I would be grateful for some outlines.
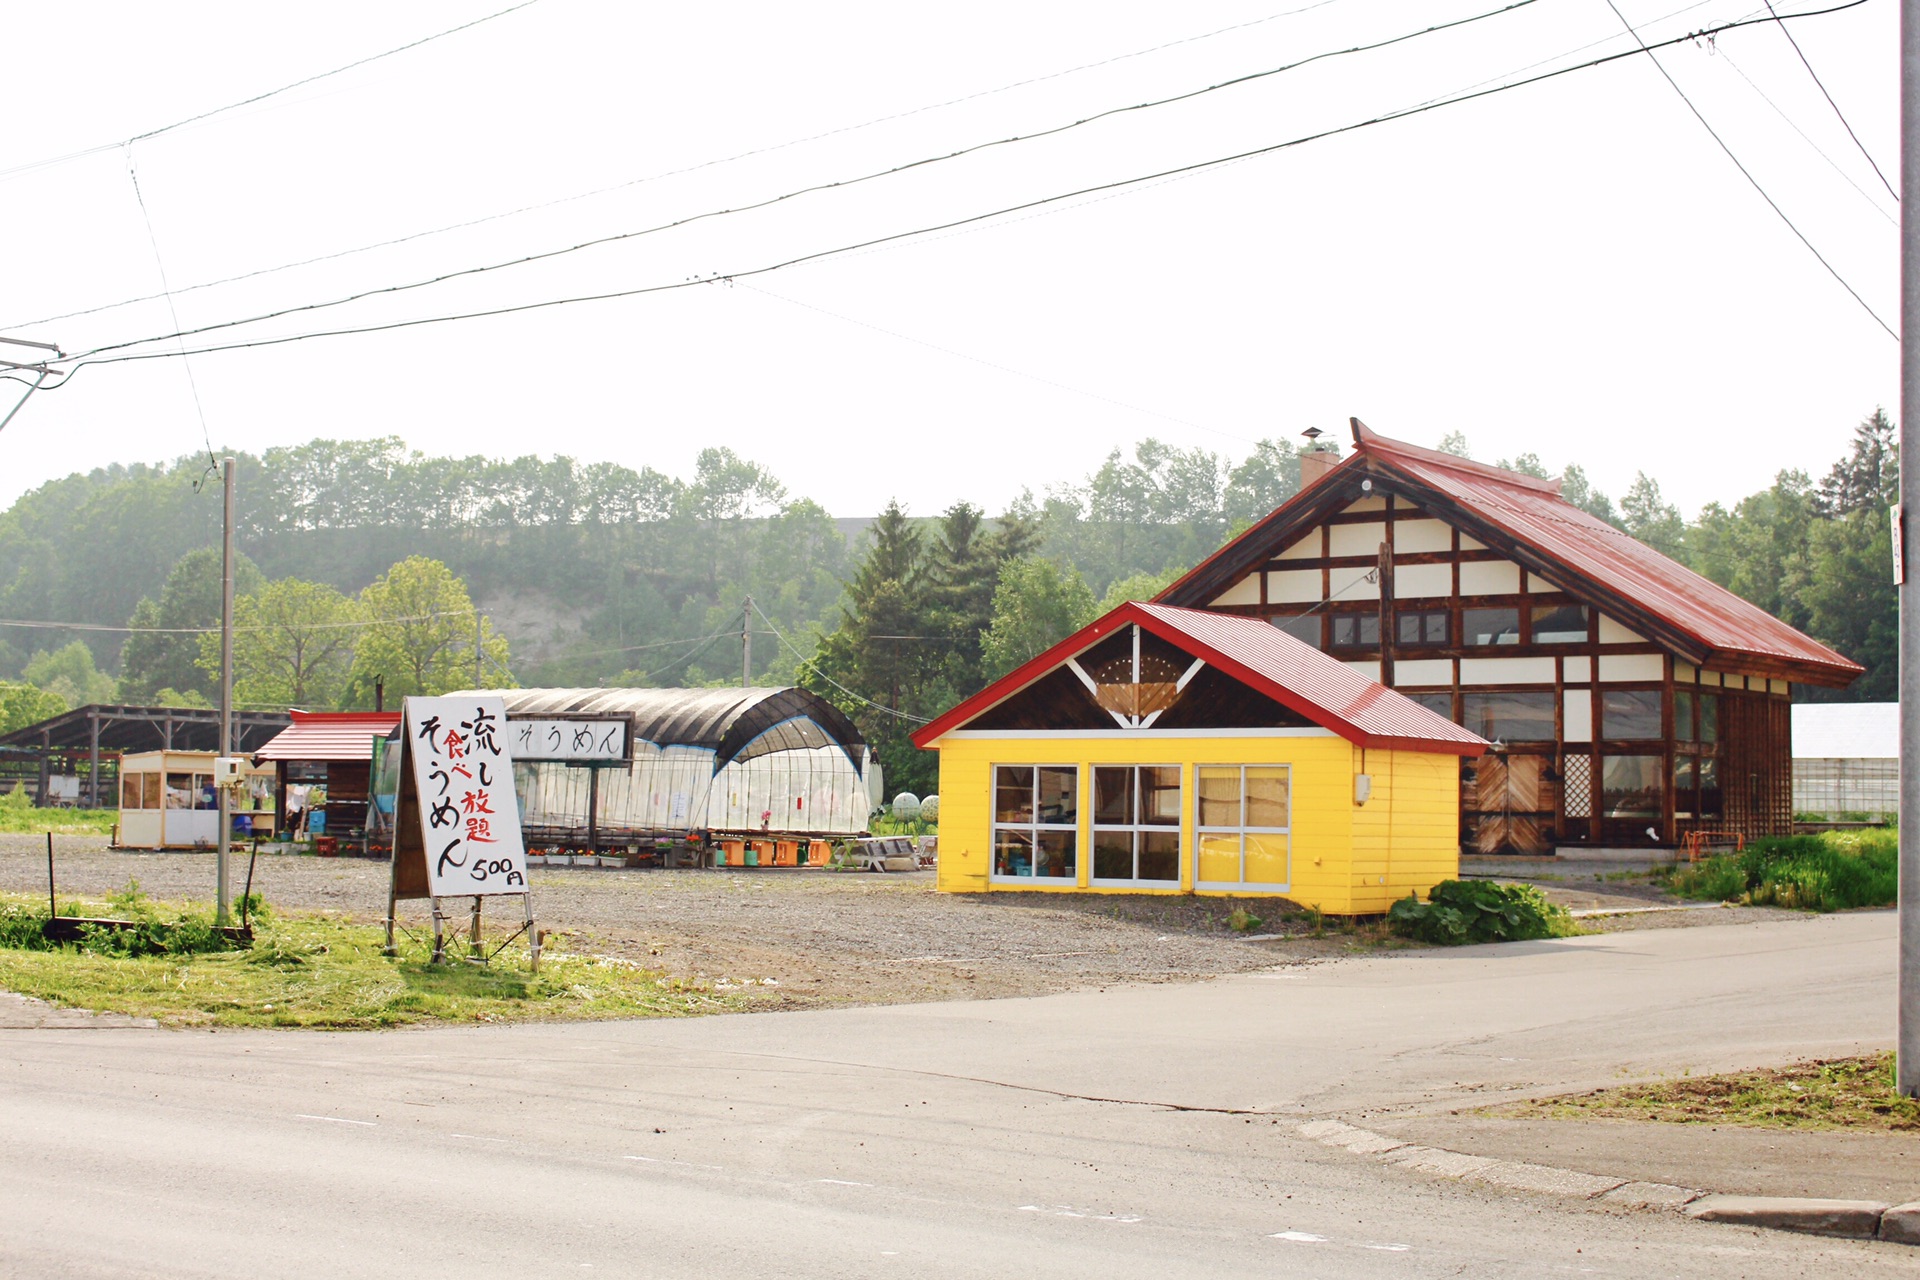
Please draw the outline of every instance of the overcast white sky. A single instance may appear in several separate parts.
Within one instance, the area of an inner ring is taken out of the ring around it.
[[[1254,440],[1363,419],[1380,432],[1427,444],[1460,429],[1485,461],[1533,450],[1553,468],[1575,460],[1616,497],[1643,466],[1686,511],[1763,487],[1782,466],[1825,469],[1874,406],[1897,404],[1897,346],[1767,208],[1645,57],[1195,174],[723,284],[468,321],[193,357],[190,370],[215,449],[394,434],[427,453],[568,454],[687,475],[700,447],[730,445],[840,515],[869,515],[896,494],[922,514],[966,498],[997,510],[1022,489],[1074,479],[1147,434],[1242,456]],[[511,0],[389,4],[27,4],[13,0],[0,91],[0,333],[56,340],[73,352],[174,330],[164,299],[59,320],[47,317],[159,292],[161,260],[182,327],[196,327],[553,248],[863,173],[1500,7],[1502,0],[1244,0],[1209,3],[677,5],[550,0],[288,94],[141,142],[28,169],[20,167],[123,139],[491,13]],[[1290,138],[1631,45],[1605,0],[1538,0],[1473,25],[849,189],[479,277],[209,335],[202,343],[355,326],[722,274]],[[1887,323],[1897,323],[1897,209],[1777,29],[1763,24],[1659,57],[1786,213]],[[0,502],[75,468],[178,456],[204,447],[187,367],[173,359],[95,366],[32,400],[0,437]],[[1792,28],[1868,150],[1897,184],[1897,3],[1875,0]],[[1765,12],[1758,0],[1615,0],[1650,41]],[[619,190],[213,289],[186,287],[618,185]],[[1833,0],[1775,0],[1784,13]]]

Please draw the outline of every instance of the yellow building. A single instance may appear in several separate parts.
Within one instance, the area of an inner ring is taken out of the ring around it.
[[[1487,750],[1487,741],[1261,620],[1151,604],[1126,604],[954,708],[914,735],[915,744],[940,752],[941,833],[938,886],[945,891],[1026,890],[1276,895],[1335,914],[1374,913],[1458,873],[1460,763]]]

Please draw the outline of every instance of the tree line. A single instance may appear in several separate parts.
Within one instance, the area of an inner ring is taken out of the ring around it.
[[[871,521],[839,521],[755,463],[719,447],[701,452],[690,477],[561,458],[432,458],[389,440],[320,441],[238,457],[239,699],[248,705],[371,706],[376,676],[391,697],[473,684],[474,620],[481,619],[482,682],[530,685],[694,685],[739,682],[743,600],[754,600],[753,680],[813,686],[852,713],[903,785],[925,788],[933,765],[905,746],[906,731],[1124,599],[1148,597],[1299,489],[1299,451],[1288,440],[1262,440],[1242,459],[1153,439],[1110,453],[1090,475],[1021,496],[996,517],[967,502],[927,515],[896,499]],[[129,632],[0,629],[0,724],[19,724],[86,701],[209,701],[213,690],[203,629],[218,623],[219,494],[202,455],[163,466],[113,466],[52,481],[0,512],[0,619],[81,622]],[[1768,489],[1686,520],[1643,472],[1616,504],[1572,464],[1559,472],[1565,497],[1863,663],[1868,674],[1838,696],[1869,701],[1894,697],[1897,621],[1886,508],[1898,491],[1894,425],[1878,410],[1858,427],[1847,453],[1820,477],[1785,469]],[[1531,452],[1496,464],[1543,477],[1549,468]],[[1456,433],[1440,447],[1470,457],[1467,439]]]

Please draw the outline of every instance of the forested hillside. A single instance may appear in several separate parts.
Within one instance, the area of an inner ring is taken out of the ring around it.
[[[926,783],[904,742],[905,730],[1123,598],[1144,598],[1298,489],[1298,456],[1290,442],[1264,442],[1242,461],[1149,439],[1082,478],[1026,495],[997,517],[964,503],[942,512],[915,510],[911,493],[874,495],[878,519],[836,519],[753,462],[718,447],[701,453],[692,477],[565,459],[426,458],[392,438],[368,442],[319,441],[238,459],[240,590],[254,619],[296,618],[369,636],[368,652],[385,652],[374,617],[431,607],[447,621],[429,681],[460,679],[460,627],[470,655],[477,604],[486,682],[697,684],[739,680],[742,600],[755,601],[754,679],[806,681],[853,711],[903,782]],[[146,628],[126,633],[0,626],[0,676],[21,712],[109,696],[203,698],[211,686],[195,629],[218,619],[208,549],[218,546],[219,486],[203,455],[164,466],[111,466],[43,485],[0,514],[0,619]],[[1768,489],[1686,520],[1644,473],[1617,503],[1593,488],[1573,459],[1555,458],[1567,497],[1865,664],[1869,671],[1842,698],[1893,698],[1897,636],[1887,509],[1898,488],[1893,425],[1878,411],[1858,427],[1850,451],[1821,476],[1785,469]],[[251,687],[268,699],[296,689],[306,703],[357,705],[371,698],[368,658],[347,644],[295,680],[262,679]],[[1499,465],[1546,476],[1545,461],[1531,452]],[[1457,434],[1441,446],[1464,455],[1469,443]]]

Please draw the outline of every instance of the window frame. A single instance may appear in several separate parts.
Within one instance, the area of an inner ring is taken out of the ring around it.
[[[1077,763],[995,763],[989,766],[989,883],[1011,885],[1077,886],[1081,880],[1080,818],[1085,802],[1083,768]],[[1003,873],[997,870],[999,833],[1004,830],[1024,833],[1028,837],[1030,850],[1037,855],[1041,832],[1065,832],[1071,835],[1071,864],[1067,875],[1061,876],[1039,876],[1037,856],[1029,856],[1029,871],[1024,874]],[[1074,814],[1072,823],[1041,823],[1040,784],[1037,776],[1041,770],[1062,770],[1073,774]],[[1025,822],[1004,822],[1000,820],[997,791],[1001,769],[1025,769],[1029,771],[1032,800],[1030,820]]]
[[[1292,764],[1280,762],[1219,763],[1194,764],[1191,783],[1193,830],[1190,855],[1193,888],[1199,890],[1254,891],[1283,894],[1291,891],[1292,861],[1291,825],[1294,789],[1292,783]],[[1250,827],[1246,824],[1247,810],[1246,774],[1249,769],[1283,771],[1287,782],[1287,825],[1283,827]],[[1200,771],[1238,769],[1240,778],[1239,795],[1240,824],[1236,827],[1210,826],[1202,823]],[[1286,841],[1287,878],[1285,882],[1246,881],[1247,859],[1246,837],[1250,835],[1282,835]],[[1201,860],[1205,837],[1209,835],[1238,834],[1240,841],[1240,881],[1207,881],[1201,874]]]
[[[1184,812],[1186,783],[1185,770],[1176,763],[1113,764],[1097,763],[1090,765],[1088,814],[1089,832],[1087,871],[1089,885],[1107,887],[1179,888],[1181,879],[1181,816]],[[1102,823],[1098,809],[1099,784],[1098,773],[1104,769],[1125,770],[1130,776],[1132,821],[1127,823]],[[1171,822],[1149,823],[1144,817],[1142,771],[1148,769],[1170,770],[1175,780],[1176,798]],[[1101,877],[1098,873],[1098,842],[1102,832],[1109,833],[1130,832],[1133,874],[1131,878]],[[1169,879],[1144,879],[1139,875],[1143,838],[1148,833],[1172,834],[1175,841],[1173,876]]]
[[[1465,605],[1460,607],[1459,647],[1464,650],[1492,650],[1523,647],[1527,641],[1525,628],[1529,611],[1521,602],[1510,603]],[[1483,641],[1473,639],[1474,628],[1469,624],[1469,614],[1507,613],[1512,615],[1511,640],[1496,638],[1509,633],[1505,628],[1490,632],[1495,638]]]
[[[1395,649],[1442,649],[1451,647],[1453,638],[1453,610],[1448,607],[1412,607],[1403,609],[1395,607]],[[1410,640],[1403,637],[1402,630],[1407,622],[1417,619],[1420,638]],[[1442,634],[1439,639],[1429,638],[1429,623],[1436,618],[1442,622]]]

